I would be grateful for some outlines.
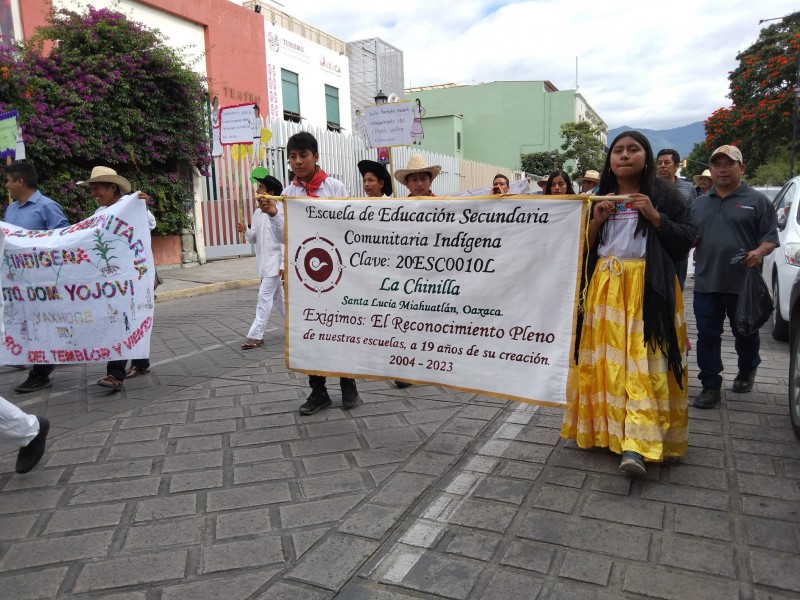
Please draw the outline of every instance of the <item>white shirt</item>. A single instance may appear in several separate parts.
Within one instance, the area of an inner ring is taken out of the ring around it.
[[[632,259],[646,257],[646,229],[635,235],[639,214],[638,210],[625,207],[624,203],[616,203],[617,210],[611,214],[606,222],[604,233],[604,242],[598,246],[598,256],[603,257],[615,256],[620,259]]]
[[[345,185],[340,181],[329,176],[322,183],[316,193],[318,197],[322,198],[331,197],[335,198],[342,197],[349,197],[350,195]],[[282,193],[284,196],[297,197],[307,196],[304,187],[291,184],[284,188]]]
[[[283,227],[284,223],[283,212],[279,207],[277,215],[272,217],[258,209],[253,213],[251,225],[245,232],[245,240],[255,246],[258,275],[262,278],[278,276],[283,264],[283,242],[284,238]]]
[[[148,226],[151,231],[156,227],[157,223],[155,218],[151,211],[147,208],[148,222]],[[109,206],[98,206],[94,214],[103,212],[109,208]],[[138,194],[141,193],[137,191],[122,197],[119,199],[125,198],[129,196],[136,196],[138,199]]]

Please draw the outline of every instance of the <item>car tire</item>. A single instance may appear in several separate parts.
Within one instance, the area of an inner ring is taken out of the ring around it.
[[[790,420],[795,434],[800,440],[800,331],[793,336],[791,348],[788,392],[789,398]]]
[[[779,341],[787,341],[789,338],[789,323],[783,319],[780,312],[780,308],[778,282],[778,275],[773,273],[772,290],[774,309],[771,319],[771,333],[773,338]]]

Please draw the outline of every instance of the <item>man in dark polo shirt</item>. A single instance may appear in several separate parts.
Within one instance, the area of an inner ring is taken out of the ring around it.
[[[760,359],[760,340],[758,332],[746,337],[737,330],[733,321],[739,293],[748,268],[760,268],[764,257],[773,251],[779,244],[776,212],[766,196],[754,190],[741,181],[745,168],[741,151],[735,146],[726,145],[718,148],[711,154],[710,167],[713,184],[708,193],[692,204],[693,221],[699,233],[695,253],[696,268],[694,290],[694,311],[698,330],[697,359],[702,391],[692,402],[696,408],[710,409],[719,404],[722,384],[721,335],[726,314],[730,320],[738,361],[738,372],[733,382],[732,391],[738,393],[748,392],[752,389]],[[730,259],[742,250],[748,251],[743,265],[730,265]]]

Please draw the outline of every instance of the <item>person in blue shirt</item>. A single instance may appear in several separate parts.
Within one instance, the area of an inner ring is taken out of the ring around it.
[[[61,228],[70,225],[61,207],[58,203],[42,194],[38,189],[38,175],[33,165],[25,161],[17,161],[5,166],[6,182],[6,187],[13,201],[7,208],[4,220],[10,224],[32,230],[48,230]]]
[[[70,225],[59,204],[41,193],[38,189],[38,175],[33,165],[25,161],[16,161],[5,166],[6,188],[13,201],[6,210],[4,221],[12,225],[32,230],[45,230],[58,229]],[[28,393],[51,387],[50,375],[55,365],[37,364],[32,367],[27,379],[14,390],[19,393]]]

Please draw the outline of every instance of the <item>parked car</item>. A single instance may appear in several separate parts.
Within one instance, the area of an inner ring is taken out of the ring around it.
[[[762,193],[767,196],[770,200],[774,200],[783,187],[779,186],[753,186],[753,190],[754,189]]]
[[[789,326],[790,338],[790,359],[788,392],[791,423],[796,436],[800,439],[800,271],[797,276],[791,289],[790,298]]]
[[[774,198],[773,202],[778,218],[778,232],[781,246],[764,259],[763,272],[766,283],[771,291],[775,309],[773,313],[771,326],[772,334],[775,339],[784,341],[789,338],[789,299],[792,286],[800,267],[800,202],[800,175],[788,181]]]

